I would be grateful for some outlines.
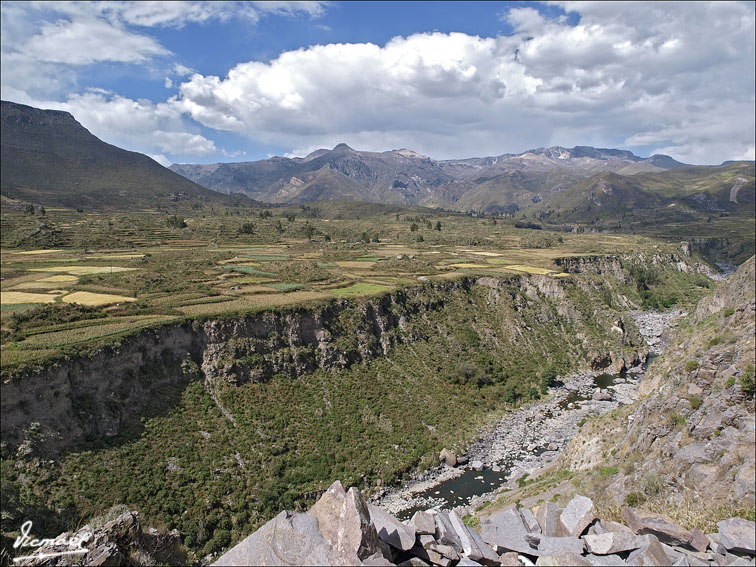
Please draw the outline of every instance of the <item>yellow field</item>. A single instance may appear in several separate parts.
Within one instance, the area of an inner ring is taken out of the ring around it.
[[[136,270],[136,268],[131,268],[112,266],[53,266],[55,267],[37,268],[30,268],[29,271],[40,272],[62,272],[71,274],[82,275],[108,273],[113,273]]]
[[[514,265],[501,266],[504,268],[517,271],[524,272],[531,274],[543,275],[554,274],[553,270],[524,265],[520,265],[512,264]]]
[[[41,249],[39,250],[24,251],[18,252],[14,252],[15,254],[24,255],[30,255],[45,254],[61,252],[64,250],[60,249]]]
[[[66,285],[66,282],[45,282],[41,281],[37,281],[22,283],[18,284],[7,289],[14,291],[25,290],[36,290],[55,289]]]
[[[76,276],[68,275],[55,275],[36,280],[39,282],[75,282],[79,280]]]
[[[159,316],[141,316],[114,318],[113,322],[85,327],[67,329],[36,334],[28,337],[19,344],[23,348],[47,348],[76,343],[132,330],[154,323],[171,321],[176,318],[157,315]]]
[[[287,293],[278,293],[258,294],[241,297],[228,302],[199,304],[181,307],[176,308],[188,316],[207,315],[225,312],[292,304],[324,298],[331,297],[331,294],[309,291],[294,291]]]
[[[30,293],[11,291],[4,291],[0,296],[0,304],[6,305],[32,303],[50,303],[54,302],[57,296],[52,294]]]
[[[495,267],[487,264],[465,263],[458,263],[454,264],[447,265],[450,267],[461,268],[480,268],[493,269]]]
[[[65,296],[62,301],[66,303],[76,303],[81,305],[96,306],[108,305],[113,303],[132,302],[137,299],[130,297],[106,294],[94,293],[82,291],[78,291]]]
[[[0,356],[0,363],[4,366],[14,364],[20,362],[27,362],[32,360],[49,356],[56,353],[57,349],[45,349],[23,350],[2,349]]]

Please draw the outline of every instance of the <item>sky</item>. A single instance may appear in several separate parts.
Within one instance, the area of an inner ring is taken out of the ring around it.
[[[0,7],[0,97],[40,108],[66,110],[95,135],[108,143],[149,155],[161,163],[209,163],[265,159],[272,156],[300,156],[344,142],[357,150],[380,151],[407,148],[437,159],[491,156],[542,147],[582,145],[626,149],[645,157],[659,152],[693,164],[717,164],[730,159],[754,159],[756,150],[755,2],[220,2],[1,2]]]

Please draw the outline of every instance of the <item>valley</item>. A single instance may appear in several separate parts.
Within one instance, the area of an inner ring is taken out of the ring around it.
[[[2,203],[0,245],[3,562],[25,518],[44,534],[73,531],[90,518],[109,525],[142,523],[160,528],[141,537],[165,563],[210,564],[287,509],[303,512],[339,480],[389,511],[406,514],[430,507],[456,508],[468,526],[479,527],[488,515],[513,503],[565,505],[576,494],[591,496],[604,518],[618,519],[621,506],[645,504],[686,527],[703,529],[738,514],[753,522],[748,510],[752,407],[754,200],[753,161],[691,167],[663,155],[641,158],[622,150],[553,147],[495,157],[437,161],[409,150],[358,152],[343,144],[302,158],[275,158],[251,163],[163,167],[149,158],[106,144],[90,134],[70,115],[3,102]],[[684,478],[666,463],[684,461]],[[707,482],[712,498],[700,495]]]

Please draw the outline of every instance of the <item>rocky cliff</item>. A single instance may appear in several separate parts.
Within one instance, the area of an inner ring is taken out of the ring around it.
[[[239,385],[249,381],[264,381],[278,373],[296,377],[316,369],[335,370],[388,354],[393,345],[425,341],[434,333],[453,334],[456,305],[465,305],[470,317],[478,318],[475,342],[493,349],[548,351],[544,341],[574,343],[575,355],[565,354],[572,362],[619,369],[633,364],[645,351],[631,321],[626,326],[614,311],[590,302],[597,289],[580,279],[559,279],[525,274],[502,280],[483,278],[423,285],[359,301],[338,300],[321,306],[266,311],[236,318],[181,323],[147,330],[82,357],[59,360],[42,368],[21,370],[4,378],[2,385],[2,434],[4,442],[14,447],[26,441],[55,454],[92,439],[113,437],[139,424],[140,418],[165,412],[188,381],[203,379],[210,391],[228,384]]]

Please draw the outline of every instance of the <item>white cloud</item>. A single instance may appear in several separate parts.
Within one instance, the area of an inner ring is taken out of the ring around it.
[[[61,96],[77,89],[76,68],[101,63],[143,65],[174,54],[146,32],[145,28],[165,27],[180,28],[189,23],[205,23],[241,18],[253,23],[268,14],[292,17],[317,17],[324,11],[322,2],[226,2],[152,1],[127,2],[105,1],[81,2],[4,2],[2,9],[2,29],[0,35],[3,71],[1,88],[24,92],[30,96]],[[184,64],[173,62],[174,73],[183,76],[192,71]]]
[[[195,74],[181,84],[173,106],[208,127],[242,133],[254,140],[305,151],[343,141],[367,149],[407,146],[435,157],[490,154],[552,144],[625,145],[636,148],[666,148],[676,157],[711,163],[742,153],[754,141],[754,5],[743,3],[565,3],[565,9],[580,13],[578,25],[569,25],[566,18],[547,19],[532,7],[510,9],[506,17],[515,29],[514,35],[486,38],[457,33],[426,33],[394,38],[383,47],[368,43],[319,45],[283,53],[269,63],[251,61],[235,65],[225,78]]]
[[[148,156],[165,167],[168,167],[172,162],[165,156],[161,154],[147,154]]]
[[[40,33],[30,38],[23,47],[22,53],[31,60],[74,65],[85,65],[105,61],[128,63],[142,63],[156,56],[168,55],[170,52],[153,39],[143,35],[132,33],[102,20],[93,19],[72,21],[60,20],[54,23],[47,23],[42,26]]]
[[[753,3],[559,2],[571,17],[547,18],[536,4],[512,8],[501,17],[515,29],[510,36],[480,37],[459,33],[421,33],[393,39],[381,46],[369,43],[317,45],[285,52],[269,62],[251,61],[238,63],[223,77],[200,74],[175,60],[164,46],[149,35],[154,29],[245,18],[252,23],[269,14],[311,18],[323,13],[325,2],[88,2],[2,3],[2,92],[5,99],[69,109],[83,124],[108,141],[157,155],[210,155],[219,149],[190,119],[210,128],[235,132],[259,143],[289,148],[297,155],[345,141],[353,147],[376,150],[406,147],[437,158],[495,154],[547,145],[625,146],[640,153],[664,151],[683,161],[708,164],[754,153],[755,8]],[[93,90],[78,95],[77,69],[103,61],[154,67],[156,60],[163,66],[158,77],[167,88],[178,87],[178,94],[158,104]]]
[[[186,66],[179,63],[176,63],[173,68],[173,71],[176,75],[183,76],[193,73],[193,70]]]

